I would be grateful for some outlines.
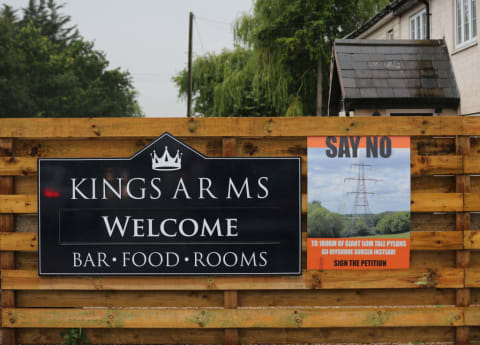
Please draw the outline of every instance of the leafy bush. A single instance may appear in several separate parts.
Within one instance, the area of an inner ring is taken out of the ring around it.
[[[330,211],[324,207],[318,201],[314,201],[308,204],[307,228],[309,236],[314,237],[336,237],[365,236],[379,234],[394,234],[408,232],[410,231],[410,212],[384,212],[372,215],[375,229],[368,225],[365,220],[361,215],[343,215]]]
[[[64,345],[90,345],[90,342],[81,328],[75,328],[67,330],[67,332],[62,332],[61,334],[64,340]]]
[[[385,216],[379,220],[376,227],[377,233],[384,234],[390,234],[401,233],[410,231],[410,212],[398,212]]]
[[[343,218],[340,214],[331,212],[327,209],[321,206],[321,204],[317,202],[312,202],[314,203],[309,204],[309,210],[307,220],[308,232],[310,236],[325,237],[341,237],[344,229],[344,222]]]

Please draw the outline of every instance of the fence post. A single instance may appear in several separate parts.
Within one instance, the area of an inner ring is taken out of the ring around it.
[[[462,155],[463,174],[459,175],[456,175],[456,192],[464,194],[470,192],[470,176],[465,174],[465,155],[468,155],[470,150],[470,137],[466,136],[456,136],[456,155]],[[456,230],[463,232],[470,229],[470,212],[456,212]],[[456,306],[461,307],[468,307],[470,303],[470,289],[464,287],[464,288],[456,290]],[[470,266],[470,250],[458,250],[456,253],[456,267],[466,269]],[[470,336],[469,331],[469,327],[456,327],[456,344],[461,345],[469,344],[469,340]]]
[[[15,269],[15,259],[13,251],[0,253],[0,270],[11,269]],[[14,194],[14,176],[0,176],[0,194]],[[0,232],[14,232],[14,214],[0,214]],[[1,290],[1,308],[10,308],[15,307],[15,298],[14,291],[6,290]],[[2,328],[2,345],[15,345],[16,343],[15,329],[11,328]],[[9,156],[13,156],[13,139],[0,139],[0,156],[6,157]]]
[[[232,157],[236,156],[236,138],[222,138],[222,153],[224,157]],[[224,291],[224,308],[229,309],[233,309],[237,308],[238,304],[238,291],[232,290]],[[238,329],[225,329],[225,345],[238,345]]]

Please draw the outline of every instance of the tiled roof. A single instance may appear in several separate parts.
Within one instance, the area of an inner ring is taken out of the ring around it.
[[[391,102],[400,100],[425,102],[430,101],[434,103],[439,102],[443,105],[454,107],[458,106],[459,96],[447,49],[443,40],[343,40],[335,40],[333,58],[334,67],[338,75],[342,97],[345,102],[354,101],[370,100]]]

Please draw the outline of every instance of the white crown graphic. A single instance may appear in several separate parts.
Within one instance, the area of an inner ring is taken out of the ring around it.
[[[181,169],[181,154],[178,149],[175,156],[173,158],[169,153],[168,148],[169,147],[165,146],[165,150],[162,156],[159,158],[155,150],[151,153],[152,163],[152,170],[161,171],[172,171]]]

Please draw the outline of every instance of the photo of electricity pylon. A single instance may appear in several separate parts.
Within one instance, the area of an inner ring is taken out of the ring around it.
[[[327,146],[325,140],[312,141],[308,149],[308,203],[307,226],[308,236],[312,238],[409,238],[410,222],[410,146],[408,139],[405,145],[397,138],[397,146],[392,145],[391,154],[388,158],[368,153],[366,145],[361,145],[357,150],[343,151],[342,156],[332,156],[332,149]]]
[[[368,196],[377,194],[367,188],[367,183],[376,183],[381,180],[366,176],[365,172],[365,168],[371,168],[372,164],[367,164],[362,160],[358,163],[353,163],[351,166],[357,170],[356,177],[348,177],[344,179],[344,183],[348,181],[356,181],[356,186],[355,191],[346,192],[348,196],[353,194],[354,198],[350,214],[350,222],[346,236],[363,235],[376,235],[374,218],[369,206],[369,201]]]

